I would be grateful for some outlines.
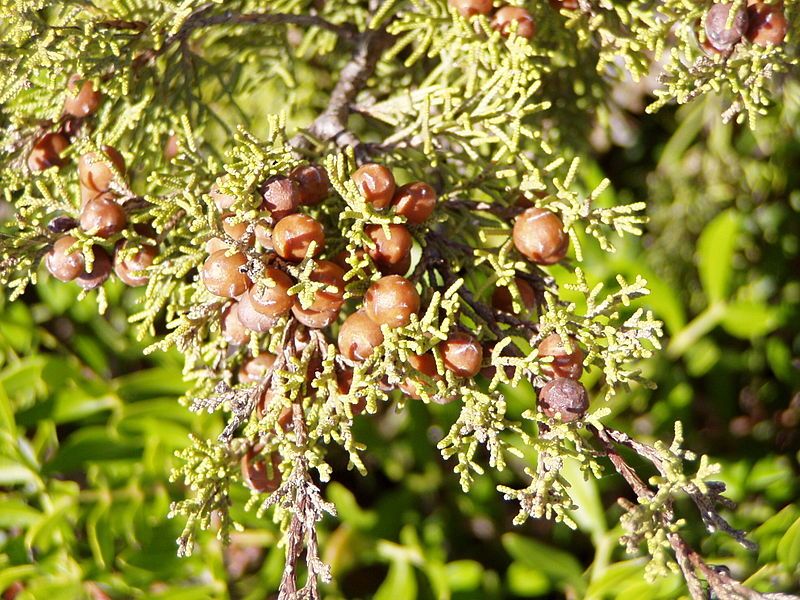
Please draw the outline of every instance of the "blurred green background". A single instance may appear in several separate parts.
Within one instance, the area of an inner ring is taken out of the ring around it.
[[[689,539],[702,553],[761,591],[800,591],[800,511],[798,469],[800,439],[800,90],[796,83],[786,82],[783,100],[755,130],[720,123],[721,101],[709,97],[680,109],[629,119],[623,145],[601,146],[581,169],[587,190],[606,176],[613,182],[601,202],[647,199],[651,221],[643,239],[622,241],[611,258],[587,243],[585,269],[593,282],[645,275],[653,293],[641,302],[666,322],[664,350],[643,367],[658,389],[635,388],[614,398],[609,424],[648,440],[670,440],[675,420],[684,422],[688,448],[710,455],[723,466],[722,476],[739,508],[727,516],[761,545],[758,552],[749,554],[721,535],[703,532],[689,503],[679,506],[690,518]],[[176,401],[183,391],[180,356],[158,353],[145,358],[124,324],[138,293],[108,282],[110,311],[100,318],[93,297],[77,303],[77,289],[45,279],[14,305],[3,300],[0,309],[0,586],[5,598],[266,598],[278,588],[283,561],[274,524],[241,511],[249,492],[239,488],[235,515],[246,527],[226,550],[207,532],[191,558],[177,559],[175,541],[184,523],[167,519],[169,502],[185,494],[180,484],[168,481],[176,450],[186,446],[190,433],[213,438],[221,428],[220,416],[194,415]],[[565,471],[573,485],[578,531],[543,521],[512,526],[515,509],[494,490],[498,483],[518,486],[524,480],[519,460],[503,475],[488,473],[465,495],[434,447],[459,407],[412,404],[401,413],[388,406],[369,423],[362,417],[355,430],[367,447],[368,478],[346,471],[347,458],[333,450],[334,481],[324,489],[340,513],[322,523],[323,558],[333,566],[335,583],[325,588],[325,597],[378,599],[544,597],[593,598],[677,598],[687,593],[677,575],[651,584],[643,579],[644,559],[625,555],[619,543],[617,496],[631,494],[610,470],[602,480],[585,482],[569,463]],[[507,389],[511,417],[531,406],[532,391]]]

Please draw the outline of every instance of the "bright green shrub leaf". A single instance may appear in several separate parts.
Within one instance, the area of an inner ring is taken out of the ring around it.
[[[15,499],[11,495],[0,498],[0,529],[7,529],[13,527],[26,528],[36,521],[42,516],[40,512],[21,500]]]
[[[734,210],[730,209],[721,213],[706,226],[699,238],[697,246],[698,267],[700,279],[710,303],[722,301],[728,297],[730,282],[733,271],[733,257],[737,247],[737,239],[741,225],[741,216]]]
[[[476,590],[481,586],[483,575],[483,567],[479,562],[471,560],[459,560],[446,563],[445,568],[448,586],[453,592],[466,592]]]
[[[503,546],[513,559],[528,567],[539,570],[547,575],[553,583],[557,584],[559,588],[570,586],[577,590],[583,590],[585,586],[582,567],[575,557],[568,553],[515,533],[507,533],[502,536]]]
[[[552,591],[552,585],[549,578],[542,571],[516,561],[509,566],[506,575],[508,588],[514,595],[526,597],[530,597],[541,596]]]
[[[357,529],[368,529],[374,526],[377,520],[377,516],[374,512],[361,509],[352,493],[339,483],[333,482],[328,487],[326,492],[329,500],[335,504],[338,515],[341,521]]]
[[[783,566],[792,571],[796,570],[800,564],[800,517],[788,529],[777,546],[777,556]]]
[[[9,486],[25,484],[34,484],[37,480],[36,475],[25,465],[10,458],[6,457],[0,456],[0,485],[5,486]]]
[[[407,561],[401,560],[393,560],[391,564],[386,578],[381,585],[374,596],[374,600],[416,600],[418,587],[413,567]]]
[[[50,473],[58,472],[63,473],[68,473],[80,468],[84,467],[85,463],[98,462],[128,458],[133,460],[141,455],[141,446],[128,440],[112,436],[105,428],[95,427],[86,427],[69,437],[61,447],[54,459],[45,465],[45,472]]]
[[[723,328],[730,334],[743,339],[749,339],[762,336],[776,329],[781,324],[781,312],[779,308],[757,302],[745,301],[738,301],[727,305],[722,321]]]
[[[119,399],[111,395],[94,396],[79,388],[63,389],[56,393],[52,417],[55,422],[62,423],[79,420],[104,411],[110,410],[119,405]]]

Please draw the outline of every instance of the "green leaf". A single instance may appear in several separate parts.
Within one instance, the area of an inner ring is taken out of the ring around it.
[[[37,481],[37,477],[29,468],[22,464],[7,457],[0,456],[0,485],[5,486],[9,486],[23,484],[32,484]]]
[[[777,328],[782,323],[780,308],[769,306],[760,302],[748,301],[737,301],[727,305],[721,324],[727,332],[739,338],[750,339],[763,336]]]
[[[697,254],[699,266],[699,276],[710,303],[721,301],[728,298],[730,282],[733,272],[733,258],[738,243],[737,239],[741,224],[741,217],[735,210],[730,209],[721,213],[705,227],[699,238],[697,246]]]
[[[41,517],[41,513],[24,502],[10,497],[0,499],[0,529],[6,529],[14,527],[27,528]]]
[[[445,570],[449,588],[454,592],[466,592],[476,590],[481,586],[483,575],[483,567],[479,562],[471,560],[458,560],[446,564]]]
[[[800,563],[800,518],[798,518],[789,528],[779,543],[777,549],[777,556],[782,565],[791,571],[794,571]]]
[[[386,578],[381,585],[374,596],[374,600],[415,600],[417,597],[417,582],[413,567],[407,561],[401,560],[394,560],[391,564]]]
[[[516,561],[511,563],[506,574],[507,582],[509,590],[515,595],[525,597],[540,596],[552,591],[552,586],[550,580],[542,571]]]
[[[583,578],[583,568],[573,555],[515,533],[507,533],[502,536],[503,546],[513,559],[530,568],[539,570],[548,576],[552,582],[562,589],[568,585],[581,593],[585,588],[585,582]]]
[[[336,507],[338,515],[342,522],[347,524],[356,529],[368,529],[374,526],[377,520],[377,516],[374,512],[362,510],[358,505],[354,495],[341,484],[334,482],[329,485],[326,492],[329,499],[333,502]]]
[[[561,473],[570,485],[570,496],[578,508],[570,513],[582,531],[589,533],[599,538],[606,533],[606,519],[600,499],[596,480],[592,477],[586,478],[577,461],[571,458],[564,458],[564,466]]]
[[[80,388],[70,388],[61,390],[56,394],[52,417],[57,423],[62,423],[80,420],[99,412],[110,410],[119,405],[119,400],[111,395],[95,396]]]

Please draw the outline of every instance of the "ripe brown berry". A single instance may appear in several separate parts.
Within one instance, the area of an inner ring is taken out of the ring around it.
[[[309,308],[314,311],[330,311],[339,310],[344,302],[345,284],[344,278],[345,272],[340,266],[331,261],[323,260],[319,260],[317,265],[311,273],[309,277],[311,281],[325,284],[326,288],[320,290],[315,293],[314,301]]]
[[[557,215],[549,210],[541,208],[530,208],[517,217],[513,229],[513,242],[518,251],[534,263],[545,265],[552,265],[564,259],[569,245],[569,238],[563,228],[563,224]]]
[[[282,480],[282,478],[279,468],[281,461],[280,455],[276,452],[272,452],[269,456],[269,467],[266,460],[257,448],[250,448],[241,459],[241,471],[243,480],[248,487],[258,492],[265,493],[269,493],[273,492],[279,488]]]
[[[70,235],[65,235],[57,240],[45,257],[45,265],[48,271],[56,278],[63,282],[72,281],[82,273],[84,269],[85,263],[83,255],[80,251],[68,252],[69,248],[75,244],[77,239]]]
[[[130,244],[126,242],[118,247],[114,262],[114,270],[117,276],[125,283],[130,286],[135,287],[146,285],[149,280],[149,275],[145,270],[151,266],[158,253],[157,247],[149,245],[142,245],[137,252],[123,259],[122,252]]]
[[[707,14],[705,22],[705,33],[708,40],[715,49],[722,52],[728,52],[739,42],[747,29],[748,21],[747,12],[742,8],[735,13],[730,29],[727,25],[732,4],[713,4]]]
[[[219,211],[226,211],[231,208],[237,199],[234,195],[222,192],[218,183],[214,182],[209,191],[209,195]]]
[[[254,309],[259,312],[274,319],[287,315],[291,308],[294,298],[288,294],[288,290],[293,286],[293,281],[290,276],[278,269],[266,267],[263,274],[267,281],[259,282],[246,292],[243,297],[247,296]]]
[[[353,253],[349,252],[346,248],[335,255],[331,260],[342,268],[345,272],[349,271],[353,267],[347,262],[347,258],[353,254],[357,257],[360,262],[366,254],[365,250],[358,249]]]
[[[125,162],[121,154],[114,148],[110,146],[103,146],[103,155],[95,153],[88,153],[80,157],[78,164],[79,179],[81,184],[89,190],[98,193],[108,191],[111,183],[114,179],[114,174],[108,163],[110,162],[121,175],[125,175]]]
[[[237,312],[239,320],[248,330],[259,333],[263,333],[274,327],[277,322],[279,317],[269,315],[259,312],[253,303],[251,295],[246,292],[238,299]]]
[[[404,216],[409,223],[416,224],[422,223],[430,217],[434,210],[436,204],[437,198],[435,190],[429,185],[423,182],[413,182],[404,185],[397,189],[393,198],[392,203],[394,205],[396,214]]]
[[[440,344],[440,348],[445,367],[459,377],[473,377],[480,371],[483,354],[483,349],[480,343],[471,335],[461,332],[453,332],[445,341]]]
[[[259,420],[263,418],[267,411],[267,407],[276,401],[276,394],[271,388],[264,391],[256,404],[255,411],[256,416]],[[281,409],[276,421],[278,425],[285,431],[289,430],[292,424],[293,414],[291,407],[285,407]]]
[[[579,8],[579,4],[577,0],[549,0],[550,6],[556,10],[564,9],[569,10],[576,10]]]
[[[64,233],[77,227],[77,222],[73,217],[66,215],[62,215],[55,217],[48,223],[47,228],[51,233]]]
[[[749,0],[747,9],[748,21],[746,36],[751,43],[761,46],[776,45],[781,45],[784,41],[787,32],[788,24],[782,3],[766,4],[757,0]]]
[[[247,290],[251,283],[247,275],[240,270],[247,262],[245,255],[239,252],[228,254],[228,250],[217,250],[205,262],[201,270],[202,280],[208,290],[213,294],[223,297],[234,298],[240,296]]]
[[[250,332],[241,322],[238,315],[238,303],[234,302],[225,307],[221,314],[221,333],[223,338],[230,344],[240,346],[246,344],[249,340],[250,336]]]
[[[558,418],[564,422],[573,422],[584,417],[589,405],[588,395],[584,386],[579,382],[569,378],[556,378],[547,383],[539,393],[538,402],[540,410],[549,418]]]
[[[510,34],[512,23],[517,22],[516,34],[527,39],[531,39],[534,35],[536,31],[536,24],[531,15],[525,8],[514,6],[504,6],[497,11],[492,20],[492,27],[500,32],[504,37]]]
[[[367,248],[367,252],[379,267],[391,267],[405,264],[407,270],[413,239],[407,228],[400,224],[391,224],[387,226],[388,236],[382,225],[369,225],[365,227],[365,233],[375,244],[375,248]]]
[[[379,325],[387,324],[391,327],[400,327],[406,325],[410,322],[412,314],[416,314],[420,308],[420,296],[411,281],[398,275],[388,275],[374,282],[368,289],[364,298],[364,308],[369,318]]]
[[[384,209],[390,204],[396,188],[396,184],[393,174],[387,167],[373,163],[368,163],[359,168],[352,176],[352,178],[363,197],[377,209]]]
[[[328,196],[330,184],[326,170],[321,165],[302,165],[295,168],[290,172],[290,177],[299,185],[300,201],[301,205],[312,206],[318,204]]]
[[[176,157],[180,149],[178,136],[175,134],[171,134],[167,139],[164,146],[163,151],[164,157],[167,162],[171,161],[172,159]]]
[[[342,324],[338,334],[338,346],[341,354],[350,360],[361,361],[368,359],[376,347],[383,343],[384,338],[380,326],[370,319],[362,309],[348,316]]]
[[[237,222],[234,213],[228,213],[222,217],[222,228],[226,234],[235,240],[241,241],[247,231],[248,223],[246,222]]]
[[[107,252],[100,246],[93,246],[94,261],[90,273],[85,270],[77,277],[76,281],[80,287],[86,290],[93,290],[102,285],[108,278],[112,270],[111,260]]]
[[[47,133],[38,140],[34,145],[28,157],[27,162],[28,168],[32,171],[42,171],[54,166],[61,166],[64,162],[60,155],[69,146],[69,142],[66,137],[58,133]]]
[[[321,311],[316,311],[309,309],[304,309],[296,302],[292,307],[291,311],[294,316],[299,322],[308,327],[314,329],[320,329],[326,327],[335,321],[339,314],[339,310]]]
[[[542,340],[538,346],[539,357],[553,357],[552,362],[542,364],[542,372],[549,377],[571,378],[576,380],[580,378],[583,372],[583,362],[584,356],[582,351],[575,340],[570,340],[571,351],[568,352],[559,334],[553,333]]]
[[[256,383],[260,382],[272,367],[276,359],[275,355],[268,353],[262,353],[255,357],[250,358],[243,363],[238,374],[239,383]]]
[[[304,214],[292,214],[278,221],[272,232],[272,243],[277,254],[286,260],[299,261],[305,257],[312,242],[316,242],[312,257],[318,256],[324,248],[325,236],[322,225],[314,219]]]
[[[210,255],[220,250],[226,250],[231,247],[222,239],[218,237],[212,237],[205,242],[205,250],[208,255]]]
[[[69,78],[67,86],[68,90],[64,105],[64,112],[72,116],[80,118],[88,116],[96,112],[99,106],[102,96],[99,92],[94,90],[94,86],[90,80],[84,80],[78,89],[81,78],[78,74],[74,74]]]
[[[254,230],[256,240],[264,250],[273,250],[272,235],[272,227],[266,218],[258,222]]]
[[[435,357],[432,352],[427,352],[421,355],[412,354],[408,356],[408,362],[415,370],[424,375],[435,380],[441,380],[442,378],[437,369]],[[414,399],[421,399],[420,386],[424,385],[422,379],[412,376],[408,376],[405,381],[399,384],[399,387],[405,394]],[[451,402],[456,398],[452,396],[444,398],[437,395],[432,398],[435,403],[442,404],[446,404]]]
[[[273,218],[277,220],[295,212],[300,203],[301,198],[299,184],[292,179],[281,176],[275,176],[268,179],[261,188],[261,192],[263,200],[261,206],[262,210],[268,210]]]
[[[110,237],[124,230],[127,224],[127,217],[125,211],[113,198],[112,194],[101,194],[87,202],[82,209],[80,216],[80,227],[87,233],[104,238]]]
[[[535,310],[536,304],[536,297],[535,292],[532,286],[524,280],[515,276],[514,281],[522,300],[523,306],[523,312],[531,312]],[[513,302],[511,293],[508,287],[497,287],[493,292],[491,301],[493,307],[497,310],[510,313],[514,313]]]
[[[492,0],[448,0],[448,3],[458,11],[461,16],[467,19],[477,14],[488,15],[492,8]]]

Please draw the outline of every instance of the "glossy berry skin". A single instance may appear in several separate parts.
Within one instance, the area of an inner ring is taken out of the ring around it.
[[[538,404],[541,411],[549,418],[557,418],[564,422],[573,422],[582,418],[585,414],[589,406],[588,394],[584,386],[579,382],[569,378],[556,378],[547,383],[539,393]]]
[[[398,188],[393,198],[392,203],[395,208],[395,213],[406,217],[407,221],[412,224],[420,224],[427,220],[431,215],[435,208],[437,197],[435,190],[429,185],[423,182],[411,182]]]
[[[77,221],[69,215],[61,215],[54,218],[47,225],[48,230],[53,233],[63,233],[71,230],[77,227]]]
[[[317,265],[311,273],[309,278],[312,282],[323,283],[327,286],[315,293],[314,301],[309,308],[314,311],[338,311],[344,302],[345,286],[344,276],[346,272],[341,267],[332,261],[320,260]]]
[[[78,86],[81,79],[79,75],[75,74],[70,77],[67,85],[68,91],[64,104],[64,112],[72,116],[80,118],[86,117],[96,112],[102,99],[100,92],[94,90],[93,82],[85,79],[78,90]]]
[[[111,260],[105,250],[99,246],[93,246],[94,261],[90,273],[85,270],[77,277],[76,281],[80,287],[86,290],[93,290],[102,285],[108,278],[112,269]]]
[[[788,23],[784,13],[782,3],[770,5],[751,0],[747,8],[748,24],[746,35],[747,39],[753,44],[765,47],[769,45],[780,45],[784,42],[788,27]]]
[[[384,337],[379,325],[370,319],[362,309],[348,316],[342,324],[338,334],[338,348],[342,355],[353,361],[363,361],[370,357],[376,347],[383,343]]]
[[[352,178],[363,197],[377,209],[385,209],[391,202],[396,189],[396,185],[394,177],[392,173],[387,167],[373,163],[367,163],[353,173]]]
[[[67,235],[58,239],[45,257],[45,265],[47,269],[54,277],[63,282],[71,281],[78,277],[84,270],[85,263],[83,255],[80,251],[68,252],[69,248],[75,244],[77,240],[74,236]]]
[[[38,140],[34,145],[27,159],[27,164],[29,169],[34,172],[42,171],[54,166],[61,166],[64,162],[60,155],[69,146],[69,142],[66,137],[58,133],[47,133]]]
[[[726,28],[732,4],[713,4],[707,14],[705,22],[705,33],[708,41],[717,51],[728,52],[740,41],[747,29],[748,21],[747,11],[741,9],[736,12],[731,27]]]
[[[536,264],[545,265],[551,265],[563,260],[566,255],[569,245],[569,238],[563,228],[563,224],[557,215],[551,211],[541,208],[529,208],[516,218],[512,236],[515,247],[521,254]]]
[[[256,383],[260,382],[272,367],[276,359],[275,355],[268,353],[262,353],[255,357],[247,359],[242,365],[238,373],[238,378],[240,383]]]
[[[503,36],[509,36],[511,29],[512,22],[517,22],[516,34],[521,37],[528,39],[532,38],[536,31],[536,24],[531,15],[527,10],[521,7],[511,6],[505,6],[497,10],[492,20],[492,27],[500,32]]]
[[[291,310],[294,317],[302,324],[312,329],[320,329],[328,326],[336,320],[339,314],[339,310],[321,311],[316,311],[309,309],[303,309],[298,303],[294,303]]]
[[[410,261],[410,251],[413,243],[413,239],[407,228],[400,224],[391,224],[386,227],[388,234],[382,225],[369,225],[365,227],[365,233],[375,244],[375,248],[367,248],[367,253],[379,267],[392,267],[406,264],[405,272]]]
[[[176,157],[180,149],[178,135],[173,134],[168,137],[166,141],[163,149],[163,153],[165,161],[169,162]]]
[[[583,372],[583,363],[584,355],[575,340],[571,340],[571,352],[567,351],[558,333],[553,333],[542,340],[538,346],[539,357],[553,357],[552,362],[542,364],[542,371],[547,377],[579,379]]]
[[[124,245],[120,245],[117,251],[114,262],[114,270],[116,274],[123,282],[132,287],[139,287],[147,284],[150,278],[145,269],[151,266],[158,253],[158,249],[154,246],[146,245],[142,245],[138,252],[123,259],[121,251],[127,246],[127,241]]]
[[[579,8],[579,4],[577,0],[549,0],[551,7],[557,10],[565,9],[568,10],[576,10]]]
[[[246,292],[239,299],[237,310],[238,317],[241,323],[249,330],[258,333],[263,333],[275,326],[278,321],[278,317],[264,314],[258,311],[254,305],[250,294]]]
[[[222,229],[226,234],[235,240],[240,241],[245,236],[248,226],[248,222],[236,222],[234,213],[228,213],[222,217]]]
[[[269,179],[262,185],[261,192],[263,200],[261,206],[262,210],[268,210],[274,219],[281,219],[295,212],[300,203],[301,199],[300,189],[298,183],[292,179],[285,177],[276,176]]]
[[[455,332],[439,345],[445,367],[459,377],[466,378],[473,377],[480,371],[483,358],[483,349],[480,343],[471,335],[461,332]]]
[[[250,332],[241,322],[238,315],[238,303],[232,303],[223,309],[221,316],[221,333],[223,338],[230,344],[240,346],[248,343],[250,336]]]
[[[104,157],[95,153],[88,153],[80,157],[78,164],[79,182],[88,190],[95,193],[100,193],[108,191],[114,178],[114,173],[107,163],[110,162],[120,174],[125,175],[125,162],[121,154],[111,146],[103,146]]]
[[[225,211],[231,208],[237,199],[236,196],[222,192],[217,182],[215,182],[211,187],[209,191],[209,195],[212,200],[219,211]]]
[[[124,210],[113,198],[110,194],[101,194],[86,202],[81,212],[79,221],[81,229],[90,234],[104,238],[108,238],[124,230],[127,224],[127,216]]]
[[[287,260],[294,261],[300,261],[305,257],[312,241],[316,243],[312,256],[316,258],[322,251],[325,244],[325,235],[322,225],[314,219],[304,214],[292,214],[278,221],[272,232],[272,244],[278,255]]]
[[[432,352],[427,352],[421,355],[413,354],[408,355],[408,362],[415,370],[424,375],[435,380],[441,380],[442,378],[437,369],[435,357]],[[421,399],[419,386],[424,385],[421,379],[412,376],[408,378],[398,386],[405,394],[414,399]],[[446,404],[455,399],[454,397],[442,398],[437,395],[431,398],[435,403],[442,404]]]
[[[478,14],[486,15],[490,13],[492,9],[492,0],[448,0],[448,3],[458,11],[461,16],[467,19]]]
[[[211,255],[205,262],[201,270],[202,279],[206,287],[212,294],[223,297],[232,298],[240,296],[247,290],[251,283],[247,275],[239,270],[247,263],[246,257],[241,252],[234,252],[229,255],[227,250],[219,250]]]
[[[278,269],[269,267],[264,270],[264,277],[270,281],[260,282],[255,285],[244,294],[255,310],[269,317],[276,319],[289,314],[294,298],[288,294],[288,290],[293,286],[293,281],[290,276]]]
[[[420,297],[411,281],[398,275],[388,275],[374,282],[368,289],[364,298],[364,307],[367,315],[378,325],[386,324],[393,328],[404,326],[410,322],[412,314],[418,313],[420,306]]]
[[[263,219],[257,223],[254,232],[256,240],[264,250],[273,250],[272,237],[272,228],[267,220]]]
[[[263,493],[272,493],[280,487],[282,479],[279,469],[281,461],[280,456],[274,452],[269,455],[270,466],[267,465],[267,461],[256,448],[252,448],[241,458],[241,468],[242,478],[245,484],[255,491]]]
[[[508,287],[505,286],[501,287],[497,287],[493,293],[491,301],[493,308],[500,311],[510,313],[515,313],[513,305],[513,301],[511,293]],[[521,297],[523,305],[523,312],[533,312],[536,307],[536,296],[533,287],[524,280],[516,276],[514,282],[517,287]]]
[[[326,170],[321,165],[302,165],[293,169],[290,173],[290,177],[298,184],[300,197],[300,204],[307,206],[317,205],[329,195],[330,182]]]

